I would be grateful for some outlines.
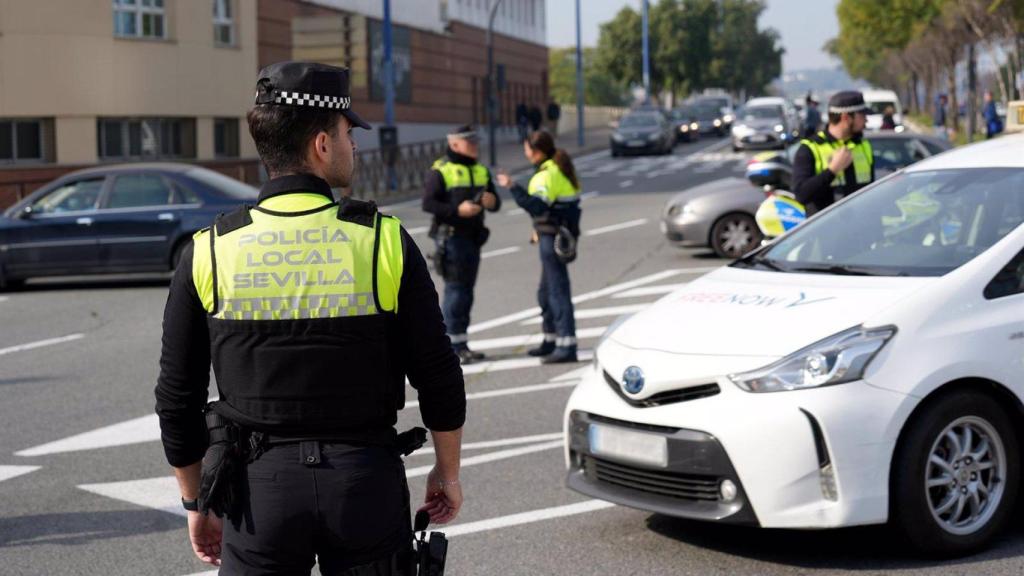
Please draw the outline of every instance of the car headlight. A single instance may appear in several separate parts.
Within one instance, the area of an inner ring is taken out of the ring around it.
[[[780,133],[784,131],[784,126],[780,124],[778,124],[774,126],[774,131]]]
[[[653,133],[648,136],[648,141],[654,142],[660,139],[661,135],[658,133]]]
[[[721,120],[717,119],[716,118],[713,122],[713,125],[716,127],[720,127],[722,123]]]
[[[694,122],[690,124],[690,128],[693,130],[697,130],[699,128],[699,124],[696,122]]]
[[[689,126],[684,124],[680,126],[680,131],[683,133],[685,133],[689,131]]]
[[[734,117],[731,115],[728,114],[724,116],[723,119],[725,123],[730,123],[733,121]]]
[[[730,380],[743,390],[750,392],[774,392],[806,389],[854,381],[860,379],[869,363],[883,346],[896,332],[896,328],[891,326],[872,329],[868,329],[858,326],[836,334],[792,354],[764,368],[727,376]]]
[[[617,142],[620,142],[624,140],[624,139],[621,134],[617,133],[613,133],[612,135],[612,139]]]

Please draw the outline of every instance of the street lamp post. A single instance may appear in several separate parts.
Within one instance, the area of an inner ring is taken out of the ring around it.
[[[648,12],[649,11],[648,0],[643,0],[642,9],[642,49],[643,81],[645,102],[650,96],[650,72],[649,49]]]
[[[580,0],[576,0],[576,73],[577,95],[577,123],[578,145],[581,149],[585,146],[584,125],[584,109],[585,105],[583,71],[583,64],[581,32],[581,21]]]
[[[498,8],[503,0],[495,0],[493,4],[490,8],[486,37],[487,55],[487,75],[486,79],[487,87],[487,104],[486,108],[487,112],[488,134],[490,164],[493,168],[496,164],[495,119],[495,99],[494,95],[495,91],[494,80],[493,31],[494,22]]]
[[[386,132],[390,135],[394,130],[395,80],[392,52],[392,33],[391,4],[390,0],[383,0],[383,41],[384,49],[383,68],[385,95],[385,120]],[[392,138],[392,150],[381,150],[387,157],[387,187],[392,190],[397,189],[397,181],[392,154],[396,153],[395,146],[398,138]]]

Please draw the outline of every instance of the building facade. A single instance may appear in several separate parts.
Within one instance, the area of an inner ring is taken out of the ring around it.
[[[246,128],[245,113],[251,107],[256,73],[265,64],[288,59],[318,61],[352,68],[353,107],[373,125],[384,121],[382,0],[0,0],[0,209],[65,172],[98,163],[161,160],[196,162],[252,183],[260,178],[255,148]],[[487,59],[485,36],[490,0],[392,0],[393,55],[396,83],[395,117],[401,143],[438,139],[457,124],[485,122]],[[498,123],[512,126],[518,102],[544,107],[548,97],[545,0],[504,0],[496,14],[494,43],[497,78]],[[377,134],[357,132],[361,149],[377,145]]]

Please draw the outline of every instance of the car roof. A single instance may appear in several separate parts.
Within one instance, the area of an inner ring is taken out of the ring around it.
[[[62,178],[96,175],[102,175],[136,171],[153,171],[183,173],[195,169],[202,169],[202,167],[193,164],[169,162],[139,162],[135,163],[106,164],[79,170],[67,174]]]
[[[885,100],[898,101],[899,99],[896,93],[890,90],[869,89],[861,91],[865,100]]]
[[[785,105],[786,103],[785,99],[780,97],[758,97],[750,100],[746,102],[746,106],[753,106],[776,105]]]
[[[918,162],[907,168],[907,172],[914,172],[945,169],[988,168],[1024,168],[1024,134],[1016,134],[1003,136],[982,142],[953,149],[933,157]]]

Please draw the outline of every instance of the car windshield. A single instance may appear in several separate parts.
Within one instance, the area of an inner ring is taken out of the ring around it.
[[[217,190],[227,196],[234,199],[249,200],[255,200],[258,196],[258,190],[253,187],[234,179],[211,170],[203,169],[192,169],[185,174],[190,177]]]
[[[773,106],[757,106],[744,108],[741,112],[741,116],[744,120],[781,119],[782,116],[778,108]]]
[[[940,276],[954,270],[979,255],[1019,226],[1024,220],[1024,170],[1007,168],[941,170],[898,174],[858,194],[827,212],[809,220],[770,248],[736,263],[742,267],[760,266],[785,272],[815,272],[839,274],[914,276]]]
[[[719,109],[712,107],[706,106],[696,107],[695,114],[696,118],[700,120],[713,120],[719,118],[720,114]]]
[[[889,101],[875,101],[873,102],[868,102],[866,103],[871,110],[870,113],[873,114],[885,114],[885,109],[891,107],[894,114],[896,110],[895,102]]]
[[[634,114],[623,117],[620,123],[620,127],[625,127],[629,128],[638,127],[652,127],[658,124],[656,115],[651,114]]]

